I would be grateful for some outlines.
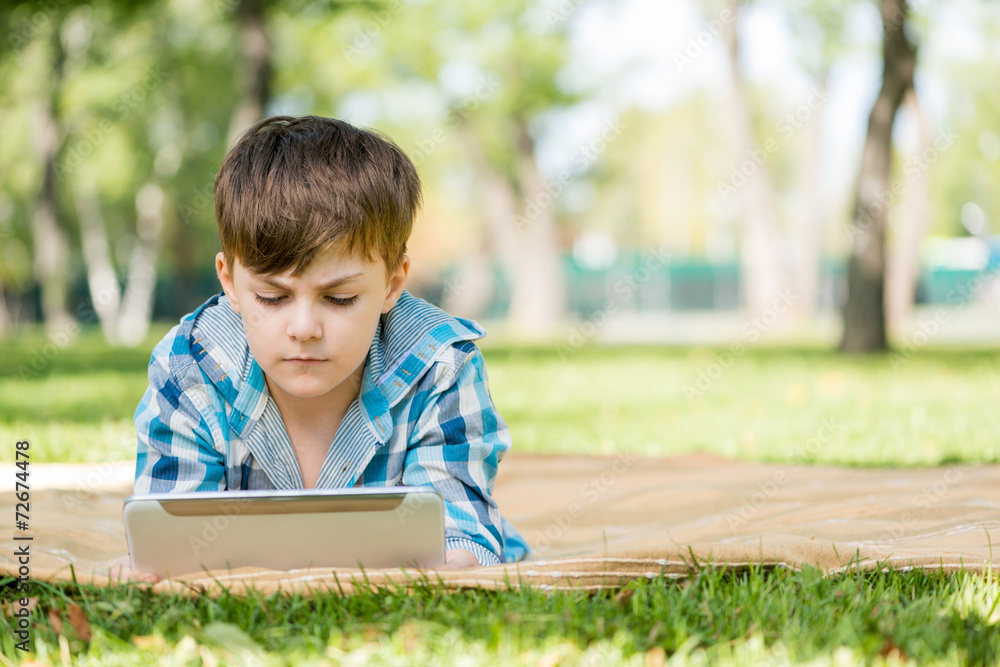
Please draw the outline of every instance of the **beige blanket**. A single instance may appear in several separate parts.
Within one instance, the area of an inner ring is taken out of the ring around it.
[[[596,589],[619,586],[635,578],[679,578],[704,565],[744,566],[751,563],[796,568],[809,564],[832,574],[853,567],[937,568],[981,571],[992,559],[992,541],[1000,536],[1000,466],[953,466],[925,469],[870,469],[743,463],[706,455],[664,458],[557,456],[512,454],[503,461],[495,495],[502,511],[536,549],[530,560],[515,564],[438,573],[397,570],[318,569],[281,572],[253,568],[197,574],[155,584],[157,590],[199,591],[288,590],[351,590],[356,586],[411,586],[427,580],[451,587],[503,588],[530,585],[545,589]],[[29,542],[13,540],[15,535],[32,535],[29,566],[31,579],[76,579],[81,582],[107,584],[106,567],[126,550],[120,507],[131,486],[131,464],[74,466],[32,464],[30,526],[26,533],[15,529],[14,467],[8,463],[0,467],[4,522],[0,532],[0,571],[16,574],[15,549]]]

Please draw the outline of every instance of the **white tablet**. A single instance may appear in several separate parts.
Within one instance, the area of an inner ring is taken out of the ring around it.
[[[211,570],[253,566],[284,570],[312,567],[362,567],[366,568],[433,567],[444,564],[444,502],[440,493],[429,487],[354,487],[345,489],[198,492],[133,495],[126,498],[123,511],[127,539],[133,570],[169,577]]]

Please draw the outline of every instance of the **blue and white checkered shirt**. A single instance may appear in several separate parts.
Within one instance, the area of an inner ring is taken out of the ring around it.
[[[321,469],[316,487],[429,485],[441,492],[445,500],[446,549],[464,548],[473,552],[482,566],[521,560],[529,552],[526,542],[500,514],[492,495],[498,464],[510,447],[510,433],[490,398],[483,356],[472,341],[485,333],[477,323],[453,316],[404,291],[395,306],[381,317],[366,362],[360,394],[348,408]],[[154,348],[148,370],[149,386],[133,415],[139,445],[134,493],[239,489],[296,489],[303,485],[294,451],[276,404],[271,400],[262,370],[249,351],[240,315],[231,308],[227,297],[221,292],[180,321]]]

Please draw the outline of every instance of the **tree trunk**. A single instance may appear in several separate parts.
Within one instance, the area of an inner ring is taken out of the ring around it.
[[[907,12],[906,0],[880,0],[883,25],[884,65],[882,86],[870,115],[859,177],[856,210],[850,234],[852,247],[848,273],[848,295],[844,311],[844,332],[840,350],[844,352],[872,352],[887,350],[884,301],[885,257],[885,230],[889,206],[893,203],[896,195],[890,187],[892,132],[895,116],[906,91],[912,88],[915,65],[915,54],[905,35],[904,28]]]
[[[230,146],[240,134],[263,117],[265,108],[270,95],[271,63],[272,46],[265,27],[261,0],[240,0],[237,9],[238,26],[241,51],[240,94],[239,100],[231,117],[228,134],[228,142]]]
[[[137,241],[129,257],[128,278],[118,325],[118,337],[122,345],[133,347],[140,344],[148,333],[152,312],[152,304],[156,279],[156,262],[163,225],[162,212],[164,193],[158,185],[147,183],[139,190],[136,199],[137,224]]]
[[[2,284],[0,284],[0,338],[5,338],[12,328],[11,318],[6,303],[5,292]]]
[[[515,331],[527,338],[536,338],[552,332],[564,315],[566,292],[556,231],[555,210],[556,194],[550,191],[538,168],[535,156],[535,144],[523,122],[517,122],[517,175],[522,195],[525,201],[523,217],[511,217],[508,222],[517,226],[518,248],[516,274],[513,278],[509,319]]]
[[[87,272],[88,287],[92,304],[106,341],[113,346],[118,344],[117,327],[121,297],[117,273],[113,265],[106,231],[101,212],[99,198],[93,186],[89,184],[82,184],[76,195],[76,205],[80,229],[82,250]]]
[[[822,269],[822,234],[827,212],[821,201],[820,184],[820,148],[822,137],[822,123],[823,107],[819,106],[809,120],[808,133],[805,143],[807,153],[802,165],[801,201],[798,218],[798,259],[795,282],[798,299],[795,303],[795,309],[799,316],[806,318],[814,317],[819,309]],[[819,78],[818,90],[825,97],[828,76],[825,71]]]
[[[886,285],[887,324],[890,333],[899,333],[912,312],[920,270],[920,247],[929,227],[930,213],[928,169],[922,169],[909,184],[900,213],[899,232],[888,258]],[[918,134],[916,155],[921,155],[931,147],[932,140],[930,127],[914,89],[910,89],[906,95],[905,102],[914,115]]]
[[[746,161],[751,161],[755,166],[750,176],[736,188],[740,207],[739,223],[741,228],[740,248],[742,269],[741,280],[744,305],[753,313],[759,313],[772,306],[780,288],[779,268],[776,261],[774,245],[776,215],[773,189],[766,163],[760,164],[751,160],[755,147],[750,111],[746,96],[745,85],[739,65],[738,20],[723,21],[724,40],[726,44],[732,83],[731,103],[737,153],[736,170]],[[729,11],[736,17],[740,4],[739,0],[728,0]]]
[[[88,282],[92,302],[106,340],[111,345],[133,347],[141,343],[149,329],[156,276],[156,260],[162,227],[163,191],[156,185],[148,182],[140,190],[136,198],[137,218],[137,240],[130,254],[126,289],[123,298],[119,286],[119,278],[112,262],[108,239],[101,214],[99,199],[93,189],[82,190],[77,197],[84,258],[87,266]]]
[[[74,330],[74,320],[67,307],[69,274],[68,267],[69,249],[66,229],[58,213],[57,194],[57,161],[64,134],[58,118],[58,102],[66,56],[60,36],[61,20],[52,29],[53,61],[48,99],[38,104],[36,115],[35,144],[43,169],[42,183],[32,217],[34,260],[34,273],[42,293],[42,311],[47,334],[51,337],[58,333],[65,335]]]
[[[554,200],[538,170],[534,155],[534,144],[523,123],[515,124],[518,154],[514,177],[507,177],[490,162],[478,140],[469,126],[463,122],[460,131],[480,178],[483,190],[483,211],[493,243],[504,266],[510,290],[510,302],[507,319],[515,336],[525,339],[537,339],[551,333],[564,313],[565,290],[555,232]],[[526,202],[523,208],[518,206],[518,190]]]
[[[516,217],[516,196],[512,184],[489,160],[483,148],[471,127],[462,120],[458,125],[458,131],[463,141],[464,147],[473,163],[483,194],[481,207],[493,248],[498,254],[501,261],[508,270],[516,263],[518,250],[515,226],[509,223]]]
[[[451,314],[472,319],[477,319],[483,316],[495,291],[490,249],[487,243],[480,243],[477,248],[462,256],[457,269],[456,275],[445,283],[442,298],[442,305]]]

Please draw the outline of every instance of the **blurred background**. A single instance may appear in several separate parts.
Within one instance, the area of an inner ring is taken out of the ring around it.
[[[916,349],[931,342],[1000,340],[1000,288],[997,284],[1000,157],[1000,6],[987,0],[915,1],[511,0],[472,3],[455,0],[321,1],[292,0],[18,1],[0,7],[0,336],[44,327],[49,340],[63,348],[85,327],[98,328],[112,346],[138,346],[156,322],[173,323],[220,290],[213,268],[218,246],[211,189],[217,167],[233,138],[259,118],[280,114],[333,116],[387,133],[412,157],[425,185],[425,205],[408,248],[414,266],[409,290],[456,314],[477,319],[501,338],[548,341],[565,351],[600,342],[751,343],[767,339],[817,341],[843,350]]]

